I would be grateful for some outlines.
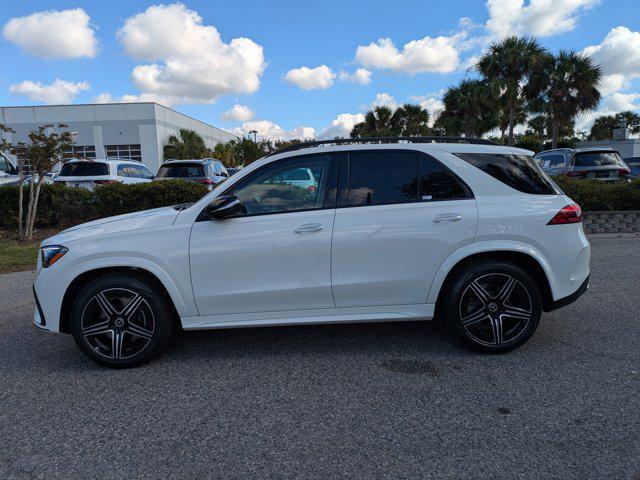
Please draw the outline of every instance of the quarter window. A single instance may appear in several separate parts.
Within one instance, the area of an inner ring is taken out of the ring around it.
[[[266,167],[239,184],[227,193],[237,196],[246,208],[248,215],[270,214],[323,208],[332,157],[328,155],[314,155],[275,163]]]
[[[422,156],[421,161],[421,191],[420,195],[422,200],[448,200],[463,199],[471,197],[471,195],[458,179],[443,165],[434,159],[426,156]]]

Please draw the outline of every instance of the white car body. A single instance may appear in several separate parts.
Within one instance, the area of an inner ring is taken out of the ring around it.
[[[473,255],[489,251],[501,255],[523,255],[537,263],[548,285],[547,309],[585,287],[589,274],[590,247],[580,223],[552,226],[546,223],[572,200],[564,195],[531,195],[520,193],[453,154],[469,152],[532,154],[528,151],[499,146],[437,143],[412,143],[322,147],[283,153],[261,159],[244,168],[193,205],[180,211],[169,207],[98,220],[74,227],[43,241],[42,245],[62,245],[68,248],[66,255],[48,269],[39,260],[34,289],[38,299],[34,323],[45,330],[69,332],[66,318],[71,284],[84,281],[103,269],[136,268],[156,277],[167,291],[185,330],[290,324],[432,319],[444,280],[455,265]],[[471,187],[474,198],[455,201],[424,202],[310,210],[218,220],[196,221],[211,201],[261,167],[284,158],[315,153],[377,150],[412,150],[428,154],[446,166]]]
[[[150,182],[154,177],[153,172],[143,164],[137,161],[113,159],[96,159],[84,160],[71,160],[65,163],[60,172],[54,179],[54,183],[64,183],[68,186],[75,187],[80,187],[92,190],[99,185],[107,183],[120,183],[129,184]],[[74,166],[85,166],[104,169],[104,171],[97,175],[93,174],[71,175],[64,171]]]

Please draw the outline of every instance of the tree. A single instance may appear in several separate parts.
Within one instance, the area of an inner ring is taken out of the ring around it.
[[[54,165],[62,160],[64,151],[68,149],[74,142],[72,134],[67,129],[67,124],[59,124],[55,126],[51,124],[44,124],[28,134],[29,143],[20,142],[14,146],[3,140],[3,148],[10,146],[9,150],[18,158],[19,182],[20,183],[18,213],[19,235],[22,240],[32,240],[35,221],[41,187],[47,173],[51,171]],[[31,176],[29,184],[29,200],[25,219],[23,212],[23,202],[25,170],[26,163],[30,166]],[[61,133],[56,132],[55,128],[64,129]],[[2,126],[3,131],[9,131],[6,127]]]
[[[528,119],[527,124],[528,127],[524,135],[532,136],[536,136],[543,139],[546,138],[548,119],[545,115],[537,115]]]
[[[505,135],[510,125],[510,112],[505,98],[504,97],[500,99],[499,106],[500,107],[498,117],[498,127],[501,133],[500,138],[500,143],[505,144]],[[526,123],[527,117],[525,106],[525,101],[519,101],[514,114],[514,119],[515,125]]]
[[[237,160],[235,154],[235,141],[231,141],[229,142],[216,144],[216,145],[213,151],[214,157],[220,160],[227,167],[237,167],[238,165]]]
[[[428,124],[430,119],[429,112],[419,105],[406,103],[397,109],[395,115],[397,116],[396,121],[399,122],[402,136],[425,136],[430,134],[431,130]]]
[[[556,148],[561,129],[573,128],[573,124],[578,113],[595,109],[600,101],[601,95],[597,88],[601,75],[601,69],[593,64],[590,58],[575,52],[561,50],[558,55],[546,54],[540,57],[534,67],[525,90],[532,110],[545,114],[551,121],[551,128],[552,148]]]
[[[366,113],[364,122],[355,125],[351,132],[351,138],[368,137],[391,137],[400,135],[402,128],[400,121],[400,116],[395,114],[393,110],[386,106],[378,106]]]
[[[174,135],[170,135],[168,141],[163,150],[164,159],[196,159],[205,158],[211,154],[211,151],[207,148],[203,139],[197,132],[187,129],[179,129],[179,138]]]
[[[256,160],[262,157],[273,150],[273,147],[270,141],[266,140],[260,140],[256,142],[248,138],[244,138],[239,141],[234,142],[235,156],[238,165],[242,165],[247,166]]]
[[[468,137],[480,137],[497,126],[497,120],[496,101],[486,83],[480,80],[462,80],[458,86],[449,87],[443,97],[444,109],[434,123],[434,129],[447,135],[456,135],[463,134]]]
[[[483,55],[475,67],[488,82],[494,93],[502,98],[505,108],[508,113],[509,124],[508,131],[508,145],[513,145],[517,111],[522,100],[523,85],[533,70],[539,58],[546,52],[534,38],[528,38],[508,37],[501,42],[491,44],[487,53]]]
[[[588,140],[607,140],[612,139],[612,130],[618,127],[622,119],[624,120],[630,129],[631,133],[636,134],[640,133],[640,115],[630,111],[625,111],[612,115],[606,115],[598,117],[595,121],[588,136]]]

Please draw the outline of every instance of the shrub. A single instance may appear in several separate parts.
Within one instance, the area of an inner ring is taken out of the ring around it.
[[[176,204],[196,201],[208,192],[206,186],[196,183],[177,180],[134,184],[111,184],[98,187],[92,192],[86,189],[69,187],[63,184],[43,184],[35,224],[39,228],[65,228],[99,218]],[[18,186],[5,186],[0,188],[0,228],[17,228]],[[25,209],[28,199],[28,189],[25,193]]]
[[[636,179],[631,182],[622,181],[610,182],[606,182],[595,180],[589,180],[571,179],[559,176],[554,178],[559,187],[580,206],[585,211],[637,210],[640,210],[640,179]]]

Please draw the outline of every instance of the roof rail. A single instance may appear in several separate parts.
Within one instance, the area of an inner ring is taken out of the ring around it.
[[[304,142],[290,145],[276,150],[266,155],[267,157],[286,152],[299,150],[304,148],[315,147],[325,145],[337,145],[367,143],[398,143],[402,142],[411,143],[460,143],[490,145],[499,145],[491,140],[471,137],[443,136],[423,136],[417,137],[399,136],[397,137],[374,137],[348,138],[341,138],[329,140],[324,140]]]

